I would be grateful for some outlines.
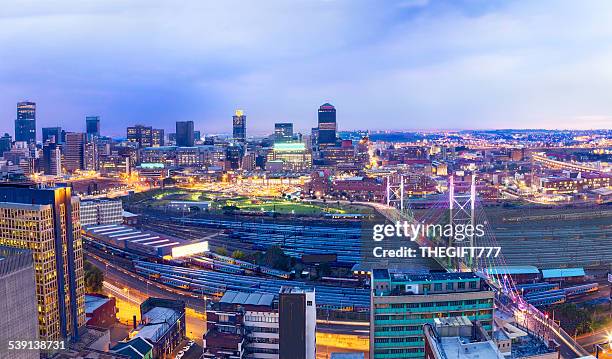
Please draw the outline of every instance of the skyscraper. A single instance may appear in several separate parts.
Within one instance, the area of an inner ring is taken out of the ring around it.
[[[233,119],[233,140],[239,142],[246,142],[246,116],[242,110],[236,110]]]
[[[321,105],[318,111],[318,131],[317,144],[327,146],[335,144],[337,139],[336,138],[337,125],[336,122],[336,110],[334,106],[328,103],[324,103],[326,104]]]
[[[177,146],[182,147],[194,147],[194,125],[193,121],[176,121],[176,142]]]
[[[0,245],[32,251],[35,271],[36,295],[38,306],[39,338],[43,340],[78,339],[78,327],[83,326],[85,322],[83,258],[78,198],[72,196],[70,187],[60,187],[39,189],[26,184],[0,184]]]
[[[68,172],[73,172],[77,170],[84,169],[84,165],[85,159],[84,153],[86,141],[85,135],[86,134],[82,133],[71,132],[66,134],[66,143],[64,149],[64,166]]]
[[[90,139],[94,137],[99,137],[100,135],[100,117],[98,116],[86,116],[86,130],[87,138]]]
[[[42,140],[43,144],[48,141],[54,140],[51,142],[57,143],[59,144],[63,142],[62,139],[62,131],[61,127],[43,127],[42,130]]]
[[[62,174],[61,164],[61,148],[57,143],[53,142],[48,142],[43,145],[43,155],[42,159],[41,168],[45,175],[57,176]]]
[[[32,252],[28,250],[9,247],[0,246],[0,299],[0,319],[0,358],[40,359],[39,350],[25,350],[20,353],[8,350],[8,341],[14,341],[17,337],[21,340],[34,340],[38,338],[38,320],[35,275]]]
[[[30,143],[36,143],[36,104],[33,102],[29,102],[25,101],[23,102],[17,102],[17,117],[15,121],[15,141],[22,141]]]
[[[293,124],[291,123],[275,123],[274,138],[275,142],[279,143],[284,142],[289,142],[293,140]]]

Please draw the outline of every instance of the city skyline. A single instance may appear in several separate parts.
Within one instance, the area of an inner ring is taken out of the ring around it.
[[[578,7],[568,2],[547,3],[518,5],[514,2],[431,2],[423,0],[389,2],[383,7],[373,2],[351,3],[345,1],[284,3],[269,2],[264,7],[241,3],[217,4],[185,3],[179,8],[159,3],[142,12],[136,1],[123,6],[90,3],[74,6],[61,2],[50,5],[31,3],[5,4],[0,26],[8,36],[0,38],[0,44],[10,54],[0,66],[0,112],[2,132],[12,133],[15,103],[26,99],[37,103],[37,129],[58,125],[73,131],[84,130],[84,116],[101,115],[103,131],[114,137],[123,136],[125,123],[144,123],[170,131],[176,121],[194,121],[195,128],[208,133],[230,133],[233,110],[245,109],[252,134],[272,133],[274,122],[293,122],[299,132],[315,126],[317,106],[328,101],[338,108],[339,130],[367,129],[376,130],[532,128],[607,128],[612,121],[612,106],[604,95],[612,80],[604,68],[611,50],[604,40],[610,33],[608,3],[589,2]],[[177,12],[183,16],[166,17],[168,11]]]

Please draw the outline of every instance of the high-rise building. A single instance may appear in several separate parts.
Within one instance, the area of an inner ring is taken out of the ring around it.
[[[335,144],[337,140],[336,131],[337,131],[336,114],[336,110],[334,106],[328,103],[325,103],[319,107],[318,114],[318,130],[317,143],[320,147],[322,145],[327,146]]]
[[[100,137],[100,116],[86,116],[86,132],[88,139],[90,139],[96,137]]]
[[[127,127],[127,138],[129,142],[138,143],[139,147],[143,148],[146,147],[151,147],[153,142],[152,135],[153,130],[151,126],[135,125],[136,126]]]
[[[96,137],[92,137],[90,141],[86,142],[84,146],[83,159],[83,169],[90,171],[97,171],[99,168],[99,151]]]
[[[83,254],[80,223],[79,218],[79,198],[72,196],[70,187],[40,188],[26,184],[0,184],[0,245],[22,249],[30,249],[33,253],[38,311],[39,339],[44,340],[77,339],[79,335],[78,329],[85,324]]]
[[[316,314],[315,291],[296,287],[284,286],[280,288],[279,299],[279,348],[280,358],[305,359],[316,358]]]
[[[225,166],[226,170],[236,170],[241,169],[242,161],[243,157],[245,153],[245,150],[242,144],[238,143],[230,143],[230,145],[226,147]]]
[[[160,147],[165,145],[165,138],[164,130],[162,129],[152,129],[151,135],[152,137],[152,147]]]
[[[236,110],[233,119],[233,140],[239,142],[246,142],[246,116],[242,110]]]
[[[198,131],[194,131],[194,140],[197,141],[201,141],[201,131],[197,130]]]
[[[36,104],[33,102],[23,101],[25,102],[17,102],[17,117],[15,121],[15,141],[22,141],[30,143],[36,143]]]
[[[63,143],[62,139],[63,141],[62,131],[61,127],[43,127],[42,130],[42,140],[43,144],[49,141],[60,144],[61,143]]]
[[[35,276],[32,252],[26,249],[19,249],[0,245],[0,299],[0,319],[0,358],[13,358],[38,359],[40,355],[38,350],[22,350],[18,352],[9,349],[8,341],[23,340],[38,340],[38,320]]]
[[[293,124],[291,123],[275,123],[274,137],[274,141],[277,143],[285,142],[289,142],[293,140]]]
[[[41,165],[41,169],[45,175],[53,176],[57,176],[62,174],[61,147],[57,143],[53,142],[48,142],[43,145],[43,153]]]
[[[176,121],[176,145],[180,147],[194,147],[194,121]]]
[[[387,269],[374,269],[372,275],[370,324],[370,359],[385,358],[424,358],[423,324],[434,324],[434,318],[466,316],[470,321],[478,321],[490,335],[493,329],[494,293],[480,277],[473,273],[460,272],[454,273],[433,273],[417,274]]]
[[[1,137],[0,138],[0,157],[2,156],[4,152],[9,151],[11,150],[12,146],[12,140],[11,136],[7,133],[6,133]]]
[[[70,132],[66,134],[66,142],[64,146],[64,166],[68,172],[73,172],[79,170],[84,169],[85,158],[84,153],[85,151],[86,137],[84,133]]]

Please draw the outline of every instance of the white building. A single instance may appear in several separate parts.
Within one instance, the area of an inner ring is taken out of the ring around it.
[[[120,200],[100,199],[88,200],[81,201],[80,212],[81,226],[114,224],[121,224],[123,221],[123,212],[122,203]]]

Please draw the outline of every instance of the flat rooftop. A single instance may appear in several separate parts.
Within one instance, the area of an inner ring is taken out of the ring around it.
[[[85,309],[86,313],[92,313],[97,309],[109,301],[110,299],[106,297],[102,297],[91,295],[87,295],[86,293],[85,298]]]
[[[154,307],[143,315],[143,319],[146,324],[140,326],[136,329],[137,331],[135,338],[144,338],[156,342],[159,335],[163,335],[176,321],[179,317],[179,312],[171,308],[163,307]]]
[[[469,339],[457,337],[441,337],[440,347],[444,352],[447,359],[481,359],[485,358],[490,359],[503,359],[504,357],[493,342],[489,341],[471,343]]]
[[[422,282],[433,281],[456,280],[460,280],[477,279],[481,277],[472,272],[457,272],[453,273],[445,272],[436,272],[424,273],[416,271],[407,271],[388,269],[373,269],[374,280],[387,280],[407,282]]]
[[[251,305],[258,306],[272,306],[275,296],[271,294],[259,293],[250,293],[234,291],[226,291],[219,303],[230,304]]]
[[[139,247],[143,247],[162,255],[172,253],[175,248],[183,247],[188,245],[190,246],[200,243],[202,244],[200,253],[208,250],[208,246],[206,241],[189,241],[179,238],[173,237],[139,229],[125,225],[115,224],[108,224],[106,225],[97,225],[87,226],[83,228],[87,236],[97,239],[115,246],[127,248],[132,246],[130,249],[138,250]],[[191,247],[190,250],[197,252],[197,248]]]

